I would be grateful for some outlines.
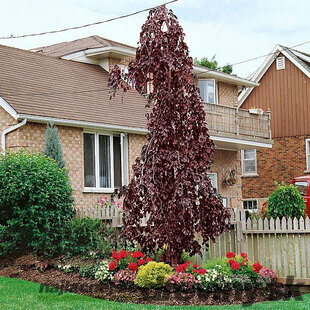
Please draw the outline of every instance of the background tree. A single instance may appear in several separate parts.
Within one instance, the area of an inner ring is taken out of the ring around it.
[[[129,64],[127,78],[135,83],[135,88],[141,93],[146,93],[146,85],[150,78],[153,85],[153,91],[149,96],[152,108],[152,112],[148,116],[148,126],[147,143],[143,148],[141,154],[133,167],[133,176],[128,188],[122,188],[125,195],[123,204],[124,212],[124,235],[131,240],[137,240],[144,251],[152,251],[165,247],[164,258],[166,262],[176,263],[180,261],[183,249],[193,255],[200,252],[201,246],[195,238],[196,233],[200,233],[204,243],[222,233],[229,221],[229,213],[215,195],[207,171],[213,160],[215,146],[209,136],[205,121],[205,111],[201,101],[198,89],[195,85],[193,71],[193,60],[189,55],[188,48],[184,40],[184,32],[172,10],[168,11],[164,5],[150,11],[146,22],[142,27],[135,60]],[[121,71],[119,67],[115,67],[111,73],[109,84],[115,92],[118,88],[129,89],[121,80]],[[141,226],[141,219],[149,214],[149,218],[145,227]]]
[[[228,64],[222,67],[219,67],[218,65],[218,61],[215,59],[216,55],[213,55],[213,56],[210,60],[206,57],[203,58],[199,60],[200,59],[195,58],[194,62],[195,64],[209,68],[213,70],[216,70],[221,71],[228,74],[232,74],[232,72],[233,70],[231,65],[228,65]]]
[[[65,166],[65,161],[63,157],[63,153],[61,144],[59,140],[58,130],[56,126],[53,125],[53,123],[49,123],[47,126],[45,133],[45,152],[44,152],[47,157],[52,158],[55,160],[59,168],[64,168]]]

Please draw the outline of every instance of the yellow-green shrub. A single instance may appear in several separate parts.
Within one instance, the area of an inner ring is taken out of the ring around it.
[[[146,288],[157,288],[163,286],[164,280],[171,275],[172,275],[172,267],[162,262],[158,263],[153,261],[151,262],[150,262],[144,266],[139,267],[135,282],[138,286]]]

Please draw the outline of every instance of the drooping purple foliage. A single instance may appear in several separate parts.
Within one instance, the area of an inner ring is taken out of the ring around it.
[[[189,55],[188,48],[184,40],[184,32],[173,12],[167,10],[164,5],[150,11],[147,20],[143,26],[140,35],[140,39],[135,58],[129,65],[125,80],[134,82],[136,90],[143,94],[146,94],[146,84],[151,81],[152,85],[152,91],[150,95],[151,109],[148,120],[147,144],[143,148],[141,154],[133,167],[133,176],[127,188],[123,188],[124,200],[123,204],[124,212],[124,235],[131,240],[137,240],[144,251],[152,251],[156,249],[166,247],[164,261],[175,263],[180,261],[183,249],[193,255],[200,252],[201,246],[196,238],[199,233],[204,243],[222,233],[226,228],[229,221],[229,213],[215,195],[207,173],[213,158],[215,146],[209,136],[205,121],[205,111],[194,79],[193,68],[193,60]],[[128,85],[122,81],[120,68],[116,67],[111,71],[110,84],[114,92],[119,88],[128,89]],[[149,216],[146,227],[141,225],[141,219],[147,215]]]

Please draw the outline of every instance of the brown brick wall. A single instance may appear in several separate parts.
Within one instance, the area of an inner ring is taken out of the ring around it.
[[[10,127],[17,124],[18,122],[9,114],[2,108],[0,106],[0,135],[1,135],[3,131],[9,127]],[[6,142],[6,148],[10,148],[14,149],[15,146],[19,144],[17,140],[18,140],[18,136],[17,131],[15,131],[7,135]],[[2,147],[0,142],[0,149],[2,152]]]
[[[218,184],[219,194],[223,197],[227,198],[227,206],[234,208],[241,208],[242,195],[241,186],[242,186],[241,179],[240,151],[232,151],[220,150],[216,149],[214,157],[214,162],[210,169],[210,172],[217,173]],[[231,186],[229,186],[223,183],[229,173],[230,169],[235,169],[237,177],[237,183]]]
[[[218,102],[220,105],[233,106],[237,104],[238,102],[238,89],[237,85],[230,84],[221,82],[218,82]]]
[[[305,174],[306,166],[305,138],[310,138],[310,134],[301,136],[280,138],[275,138],[273,147],[270,149],[257,149],[257,169],[258,177],[242,177],[242,190],[243,198],[265,198],[269,196],[275,188],[274,181],[281,182],[283,181],[288,184],[294,176],[295,177],[300,176]]]

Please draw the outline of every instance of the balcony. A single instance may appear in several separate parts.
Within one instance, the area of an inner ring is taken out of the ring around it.
[[[206,121],[209,132],[216,145],[223,148],[242,149],[246,149],[260,147],[272,147],[271,130],[270,124],[271,122],[271,112],[263,113],[257,110],[257,114],[251,113],[247,110],[242,110],[237,107],[233,107],[215,104],[204,103],[206,112]]]

